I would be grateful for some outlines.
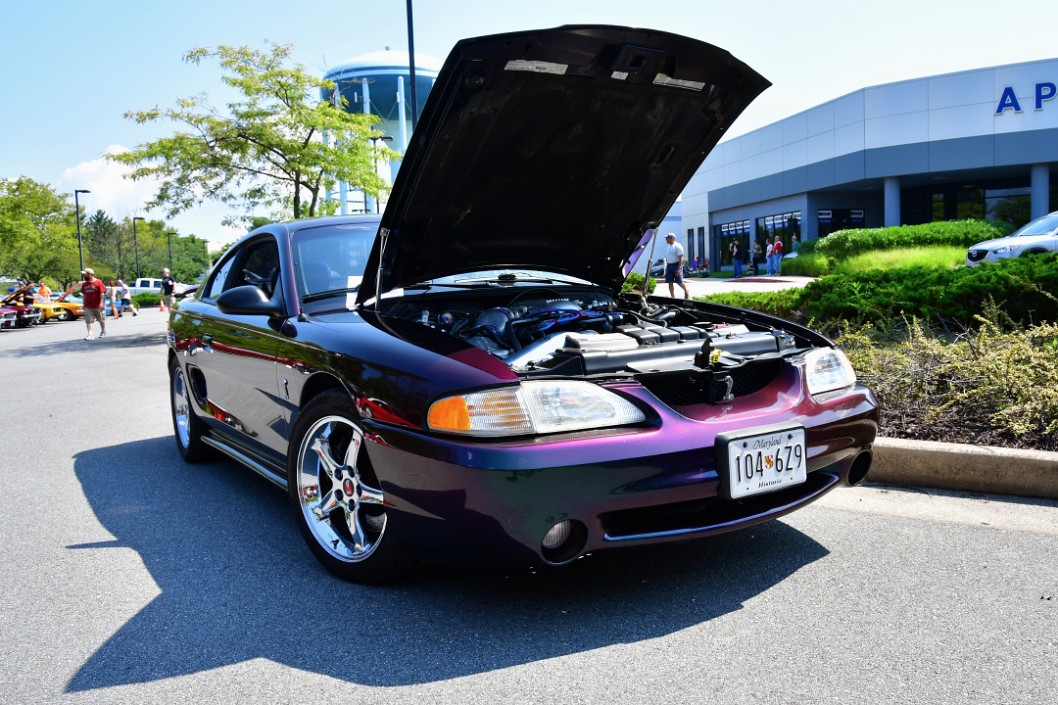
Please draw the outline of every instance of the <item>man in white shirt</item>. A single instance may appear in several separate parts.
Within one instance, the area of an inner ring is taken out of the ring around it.
[[[667,248],[665,278],[668,288],[670,297],[674,297],[674,290],[673,283],[678,284],[683,291],[685,299],[689,298],[689,292],[683,281],[682,275],[685,256],[683,247],[676,241],[676,237],[674,233],[668,233],[665,238],[668,246]]]

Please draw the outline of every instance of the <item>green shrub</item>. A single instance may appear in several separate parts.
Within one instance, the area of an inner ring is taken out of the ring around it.
[[[971,326],[992,300],[1012,321],[1026,325],[1047,321],[1058,322],[1058,298],[1050,292],[1058,292],[1058,255],[1039,255],[1008,260],[971,268],[918,267],[833,274],[816,279],[803,288],[759,293],[733,292],[707,297],[710,301],[762,311],[800,322],[809,322],[829,333],[842,322],[860,325],[871,323],[886,325],[910,316],[929,322],[944,322]]]
[[[1013,229],[1003,221],[968,220],[941,221],[917,225],[910,225],[881,228],[862,228],[837,231],[815,242],[814,252],[838,259],[842,259],[873,250],[883,250],[940,245],[965,248],[982,241],[1005,236]]]
[[[634,272],[629,274],[622,286],[622,292],[627,292],[632,291],[641,292],[643,288],[643,282],[644,276]],[[652,277],[649,281],[647,294],[649,295],[653,293],[656,287],[657,281]]]
[[[132,298],[135,303],[138,307],[149,307],[158,306],[160,303],[160,295],[152,292],[143,292],[134,295]]]
[[[953,336],[947,328],[939,332],[918,319],[904,320],[890,327],[865,326],[854,330],[846,328],[835,341],[846,350],[860,380],[878,395],[883,433],[899,437],[1027,447],[1049,450],[1058,450],[1058,325],[1044,324],[1004,332],[1005,313],[987,307],[974,328]]]
[[[804,253],[805,248],[801,247],[796,258],[783,258],[781,269],[783,274],[794,276],[823,276],[830,273],[832,261],[824,255],[812,252]]]
[[[712,295],[703,298],[710,302],[749,309],[793,320],[798,320],[802,318],[802,290],[797,288],[792,288],[781,290],[756,293],[735,291]]]

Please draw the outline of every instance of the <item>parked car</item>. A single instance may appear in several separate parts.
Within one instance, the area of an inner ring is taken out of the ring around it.
[[[975,244],[968,249],[966,260],[967,266],[976,266],[983,262],[993,262],[1009,258],[1035,254],[1058,252],[1058,210],[1031,221],[1007,237],[990,240]]]
[[[135,280],[134,284],[129,286],[130,295],[134,296],[140,293],[149,292],[157,294],[160,298],[162,294],[162,280],[159,278],[141,278]],[[177,296],[183,295],[192,285],[180,283],[174,283],[174,295]]]
[[[12,308],[4,306],[0,306],[0,330],[4,329],[17,327],[17,312]]]
[[[191,463],[219,450],[287,491],[300,532],[314,556],[338,577],[378,583],[399,575],[420,560],[562,565],[599,550],[703,538],[763,522],[803,507],[835,487],[864,480],[870,466],[878,416],[876,401],[832,341],[806,327],[765,314],[708,303],[621,293],[621,285],[661,218],[732,121],[768,82],[726,52],[693,39],[642,29],[582,25],[459,41],[438,76],[383,214],[312,219],[263,226],[241,239],[220,259],[196,295],[175,304],[168,323],[170,398],[177,449]]]
[[[16,314],[15,328],[22,328],[46,322],[41,307],[24,303],[26,299],[24,287],[20,287],[0,299],[0,306]]]
[[[662,277],[665,273],[665,261],[662,257],[655,260],[653,264],[650,267],[650,276],[655,277]]]
[[[60,320],[66,320],[75,319],[83,315],[83,300],[78,292],[68,291],[58,295],[54,302],[66,308],[66,317],[60,317]]]
[[[40,316],[36,322],[43,324],[51,320],[66,320],[70,318],[70,314],[63,305],[52,301],[40,301],[35,295],[37,287],[26,285],[19,287],[0,300],[0,305],[14,305],[31,306],[39,312]]]

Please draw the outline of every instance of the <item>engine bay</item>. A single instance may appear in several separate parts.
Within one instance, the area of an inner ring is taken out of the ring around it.
[[[499,358],[521,376],[630,376],[656,384],[675,374],[689,388],[701,388],[694,397],[716,402],[739,395],[737,378],[751,368],[757,377],[766,364],[769,379],[779,372],[784,358],[801,352],[815,342],[798,335],[806,330],[790,323],[790,331],[780,325],[783,321],[747,311],[692,301],[653,298],[648,300],[631,293],[616,298],[605,290],[587,286],[540,287],[536,286],[405,296],[385,307],[387,315],[424,326],[457,338]],[[765,382],[750,385],[759,389]]]

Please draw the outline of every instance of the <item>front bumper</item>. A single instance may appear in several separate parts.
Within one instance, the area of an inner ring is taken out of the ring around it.
[[[674,415],[657,427],[489,443],[443,438],[368,421],[368,454],[377,473],[391,513],[390,528],[402,542],[419,549],[423,558],[447,562],[564,563],[588,552],[617,547],[687,540],[719,534],[773,519],[805,506],[835,487],[861,479],[869,465],[872,444],[877,432],[877,409],[870,391],[861,388],[834,407],[820,408],[814,416],[796,418],[806,429],[809,474],[805,483],[736,501],[723,498],[713,451],[715,436],[740,423],[707,423]],[[568,519],[582,532],[573,551],[550,553],[542,547],[543,538],[552,525]],[[742,425],[748,427],[784,420],[760,415]]]

